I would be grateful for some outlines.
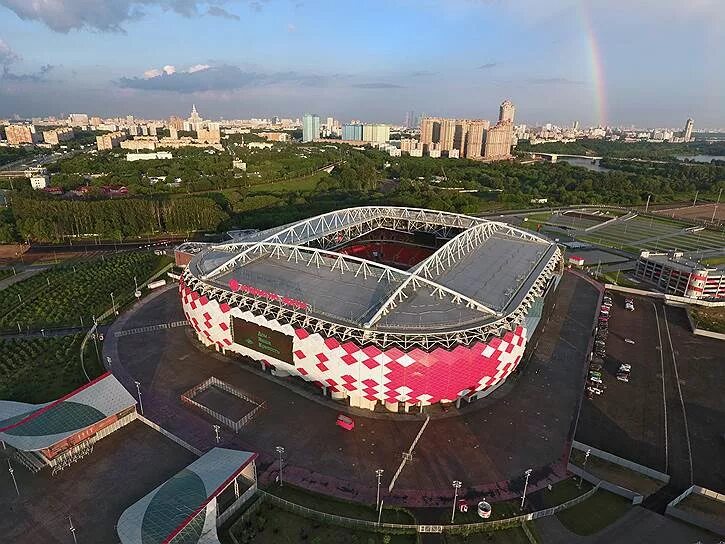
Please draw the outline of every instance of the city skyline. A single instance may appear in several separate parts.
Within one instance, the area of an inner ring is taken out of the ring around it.
[[[105,116],[128,114],[159,119],[187,111],[189,103],[203,104],[206,116],[211,119],[280,116],[299,117],[308,110],[342,119],[359,118],[367,122],[403,123],[408,110],[442,117],[493,118],[501,96],[508,96],[518,105],[517,118],[523,123],[552,122],[569,125],[577,119],[584,125],[682,126],[682,119],[692,115],[703,129],[725,125],[720,99],[725,89],[725,77],[718,68],[717,53],[725,42],[722,11],[714,0],[702,0],[686,7],[669,0],[654,4],[645,0],[627,1],[628,20],[619,20],[611,1],[554,0],[544,7],[530,0],[509,3],[456,0],[413,3],[407,0],[344,7],[328,1],[298,3],[284,2],[136,0],[34,4],[12,0],[0,0],[3,28],[0,33],[0,117],[57,115],[79,110]],[[455,36],[456,40],[432,40],[433,36]]]

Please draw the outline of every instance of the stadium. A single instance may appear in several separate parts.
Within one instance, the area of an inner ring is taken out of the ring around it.
[[[538,235],[498,222],[454,213],[398,207],[357,207],[332,212],[280,227],[246,235],[229,243],[209,245],[193,253],[179,285],[184,312],[201,342],[222,352],[248,356],[276,376],[295,376],[312,383],[332,397],[371,410],[381,405],[392,411],[420,410],[426,405],[476,399],[494,391],[516,369],[541,318],[544,297],[557,286],[563,258],[556,244]]]

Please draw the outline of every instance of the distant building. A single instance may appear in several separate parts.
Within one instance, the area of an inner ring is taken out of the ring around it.
[[[268,142],[249,142],[245,144],[247,148],[254,149],[269,149],[273,147],[273,144]]]
[[[203,128],[199,127],[197,130],[197,139],[202,142],[213,144],[219,144],[221,140],[221,134],[219,128],[211,127],[207,128]]]
[[[120,146],[122,149],[133,150],[155,150],[158,144],[158,141],[156,137],[145,137],[137,137],[131,140],[125,140],[120,142]]]
[[[307,113],[303,115],[302,123],[303,133],[302,142],[310,142],[320,137],[320,119],[319,115]]]
[[[384,124],[364,124],[362,127],[362,140],[366,142],[377,143],[382,143],[387,142],[390,138],[390,129],[388,125]]]
[[[31,187],[35,190],[41,189],[45,189],[48,185],[49,177],[48,175],[33,175],[30,180]]]
[[[232,161],[232,164],[233,168],[243,170],[241,171],[246,171],[247,167],[247,163],[241,160],[236,159]]]
[[[456,124],[456,119],[440,119],[440,134],[439,141],[442,151],[448,151],[454,149],[454,140]]]
[[[493,127],[489,128],[486,134],[486,138],[484,148],[484,154],[483,158],[486,160],[498,160],[510,158],[510,153],[513,135],[513,125],[509,122],[499,122]]]
[[[465,152],[465,157],[474,159],[482,157],[483,152],[483,143],[485,139],[485,136],[490,124],[488,120],[473,120],[468,125],[468,131]]]
[[[36,143],[40,141],[40,135],[36,133],[34,125],[21,124],[7,125],[5,128],[6,139],[10,145],[31,144]]]
[[[126,161],[131,162],[142,160],[151,160],[172,159],[173,157],[171,153],[167,151],[160,151],[153,153],[135,153],[126,155]]]
[[[258,136],[262,137],[269,141],[282,142],[286,142],[289,136],[288,133],[282,132],[259,132]]]
[[[127,134],[122,131],[118,131],[96,136],[97,148],[99,150],[109,150],[119,146],[122,141],[127,139]]]
[[[184,124],[184,130],[194,131],[198,131],[202,127],[204,120],[199,114],[196,109],[195,104],[192,104],[192,110],[190,116],[187,121],[188,125]]]
[[[688,118],[686,122],[685,128],[683,133],[683,137],[685,142],[689,142],[693,139],[692,135],[694,127],[694,122],[692,118]]]
[[[46,131],[43,132],[43,141],[48,144],[53,145],[59,145],[60,142],[72,140],[74,137],[74,132],[73,128],[69,127],[62,128]]]
[[[168,125],[167,125],[170,129],[172,128],[178,131],[182,131],[184,127],[184,120],[177,116],[172,116],[169,118]]]
[[[89,123],[89,118],[87,114],[83,113],[73,113],[69,115],[68,121],[71,126],[87,126]]]
[[[510,100],[506,100],[500,105],[499,122],[509,122],[513,124],[515,112],[515,108],[513,104]]]
[[[342,128],[342,140],[349,141],[363,141],[363,129],[361,124],[344,124]]]

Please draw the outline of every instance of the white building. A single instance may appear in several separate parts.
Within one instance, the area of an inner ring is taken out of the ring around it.
[[[233,168],[239,169],[246,172],[247,166],[246,162],[236,159],[232,161]]]
[[[131,162],[142,160],[150,160],[169,159],[173,159],[172,153],[165,151],[158,151],[160,152],[148,153],[135,153],[126,155],[126,161]]]
[[[31,187],[36,190],[40,189],[44,189],[48,186],[49,176],[42,174],[36,174],[31,177],[30,180]]]

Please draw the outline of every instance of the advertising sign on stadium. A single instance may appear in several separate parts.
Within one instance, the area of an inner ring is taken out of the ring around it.
[[[232,318],[233,340],[237,344],[265,355],[270,356],[293,365],[293,359],[292,350],[293,340],[291,336],[245,320],[234,317]]]
[[[163,280],[158,280],[153,282],[149,282],[147,286],[150,289],[154,289],[166,285],[166,280],[161,279]]]
[[[241,291],[256,296],[281,303],[288,306],[300,309],[307,309],[308,304],[302,301],[267,291],[259,289],[255,287],[240,283],[233,279],[229,283],[230,288],[234,291]]]

